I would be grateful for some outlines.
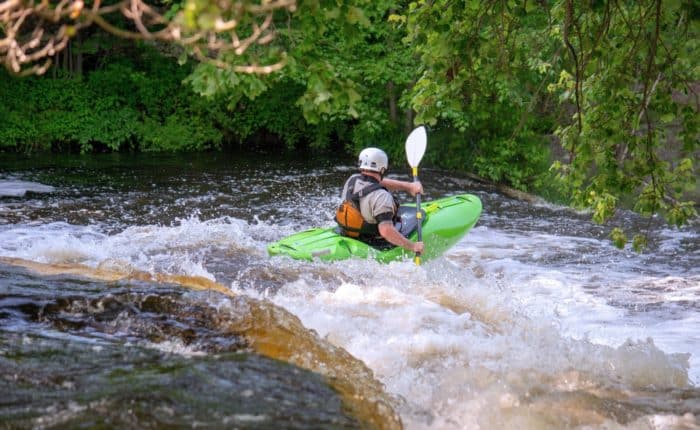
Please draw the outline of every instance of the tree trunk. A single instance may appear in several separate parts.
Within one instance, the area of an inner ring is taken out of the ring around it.
[[[395,91],[395,87],[394,83],[390,81],[386,86],[389,104],[389,108],[390,120],[392,124],[397,124],[399,123],[397,103]]]
[[[412,109],[408,109],[405,114],[405,126],[406,134],[408,134],[413,128],[414,115],[414,111]]]
[[[83,72],[83,54],[82,49],[78,49],[76,54],[75,55],[73,67],[75,76],[79,76],[78,77],[82,76]]]

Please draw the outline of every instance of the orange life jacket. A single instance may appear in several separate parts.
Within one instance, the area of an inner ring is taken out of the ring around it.
[[[370,238],[379,236],[378,224],[369,223],[363,217],[361,213],[359,199],[381,189],[387,190],[375,181],[353,194],[353,192],[357,179],[362,177],[358,175],[350,180],[348,184],[345,200],[340,204],[336,211],[335,219],[339,226],[342,234],[350,237],[357,238],[363,237]],[[395,202],[395,210],[396,208],[396,200]]]

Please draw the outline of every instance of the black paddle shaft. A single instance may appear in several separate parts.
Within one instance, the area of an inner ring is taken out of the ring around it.
[[[420,242],[422,241],[422,221],[423,223],[421,208],[421,194],[417,192],[416,197],[416,217],[418,222],[417,227],[417,241]],[[418,176],[414,174],[414,182],[418,182]],[[419,252],[415,255],[420,256]]]

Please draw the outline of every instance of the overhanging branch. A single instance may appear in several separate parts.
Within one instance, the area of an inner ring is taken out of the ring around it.
[[[296,0],[253,0],[203,3],[195,0],[185,0],[182,10],[169,19],[165,17],[165,12],[142,0],[124,0],[105,6],[98,0],[93,1],[90,8],[86,8],[83,0],[62,0],[58,1],[40,0],[5,0],[0,3],[0,60],[8,71],[18,75],[41,74],[47,70],[54,55],[66,48],[70,39],[83,29],[93,24],[118,37],[130,39],[167,41],[186,47],[200,60],[212,63],[219,67],[227,67],[243,73],[271,73],[284,65],[283,55],[269,65],[249,64],[232,64],[202,53],[215,53],[217,57],[230,51],[241,57],[255,44],[263,45],[268,43],[276,36],[272,25],[274,12],[282,10],[293,12],[296,8]],[[115,14],[123,16],[134,26],[130,29],[114,24]]]

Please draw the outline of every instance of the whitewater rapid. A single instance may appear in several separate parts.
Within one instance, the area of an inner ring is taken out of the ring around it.
[[[189,215],[164,222],[119,226],[100,218],[84,224],[54,220],[34,220],[0,224],[0,255],[45,263],[68,263],[203,277],[223,284],[235,293],[270,302],[296,315],[307,328],[366,363],[391,397],[407,429],[568,428],[697,428],[700,408],[700,264],[697,227],[659,230],[655,253],[640,254],[614,248],[597,228],[572,211],[558,206],[538,207],[531,216],[526,203],[513,201],[489,191],[480,191],[485,214],[475,228],[443,257],[419,266],[407,261],[383,265],[372,261],[304,262],[266,256],[266,244],[292,232],[331,220],[325,212],[310,220],[277,220],[298,209],[291,197],[271,215],[256,213],[249,217],[201,215],[207,200],[174,199],[175,205],[193,207]],[[333,196],[312,201],[319,208],[333,207]],[[0,215],[19,209],[8,204]]]

